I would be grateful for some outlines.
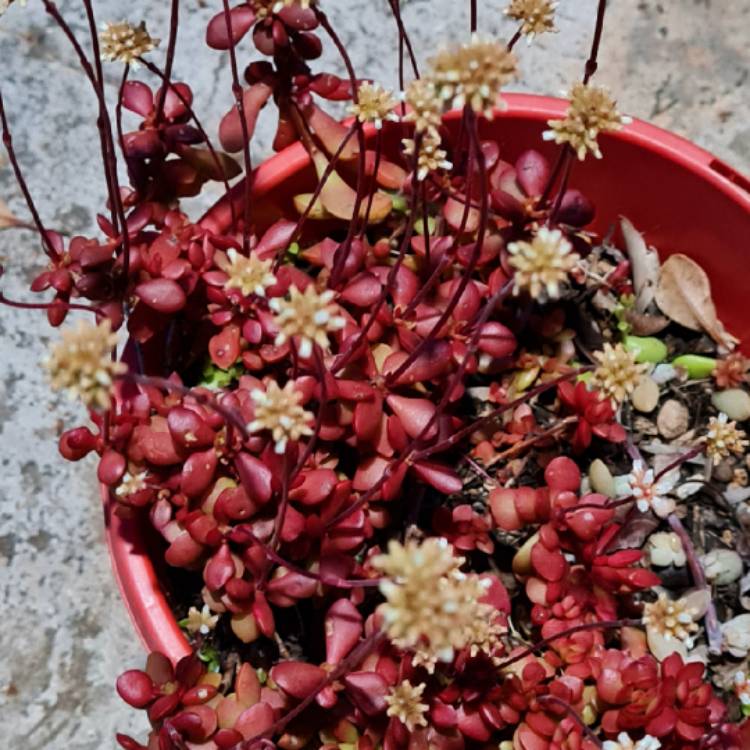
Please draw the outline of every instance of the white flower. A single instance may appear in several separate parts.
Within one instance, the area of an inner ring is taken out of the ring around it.
[[[643,514],[651,510],[660,518],[665,518],[675,510],[675,501],[665,496],[674,490],[678,480],[671,472],[661,477],[655,482],[653,469],[647,467],[641,459],[634,461],[631,473],[627,477],[629,492],[635,499],[638,508]]]
[[[185,625],[186,629],[192,634],[199,633],[206,635],[215,628],[219,620],[219,616],[213,614],[208,606],[204,604],[203,608],[199,611],[196,607],[190,607]]]
[[[126,497],[141,491],[147,488],[146,479],[148,472],[144,471],[134,475],[127,472],[124,474],[119,484],[115,490],[115,495],[119,497]]]
[[[621,732],[618,736],[616,741],[608,740],[603,743],[603,750],[659,750],[661,744],[659,740],[651,735],[647,735],[635,743],[626,732]]]

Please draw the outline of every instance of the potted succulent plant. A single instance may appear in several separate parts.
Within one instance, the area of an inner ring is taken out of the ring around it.
[[[236,105],[221,120],[218,149],[200,122],[189,85],[172,79],[179,3],[175,0],[163,69],[150,60],[156,43],[143,25],[109,24],[98,34],[92,2],[84,0],[94,54],[88,54],[52,0],[42,3],[73,46],[99,102],[98,126],[108,201],[99,236],[66,238],[46,227],[27,187],[0,97],[5,147],[49,262],[31,286],[53,300],[4,303],[45,310],[53,327],[81,312],[46,359],[52,385],[84,400],[93,424],[65,431],[59,449],[71,461],[96,452],[115,571],[137,628],[151,651],[145,670],[125,671],[116,688],[127,703],[148,712],[149,738],[117,737],[124,750],[496,748],[503,750],[694,750],[750,747],[747,620],[748,484],[744,422],[750,418],[748,363],[742,352],[750,324],[731,276],[743,261],[735,238],[750,227],[750,201],[739,176],[678,137],[621,116],[610,94],[593,83],[607,6],[599,2],[589,58],[567,101],[501,93],[523,62],[516,43],[554,29],[555,2],[512,0],[506,11],[519,27],[509,43],[477,36],[479,8],[471,1],[467,40],[442,50],[420,71],[396,0],[388,0],[401,40],[402,97],[357,74],[320,0],[251,0],[219,11],[207,27],[207,44],[228,56]],[[253,170],[249,144],[261,109],[277,108],[276,156]],[[210,181],[224,183],[225,197],[197,221],[179,205]],[[108,111],[101,60],[123,63],[118,105]],[[345,77],[313,69],[325,42],[339,51]],[[137,61],[161,82],[155,90],[130,76]],[[320,102],[346,102],[346,120],[326,112]]]

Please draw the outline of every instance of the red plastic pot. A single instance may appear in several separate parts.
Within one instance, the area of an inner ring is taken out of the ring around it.
[[[620,215],[626,215],[663,256],[678,251],[699,261],[710,276],[719,314],[729,330],[740,337],[745,350],[750,342],[750,317],[745,296],[750,285],[743,277],[749,258],[747,245],[750,234],[750,182],[709,153],[678,136],[638,120],[620,132],[602,137],[603,161],[589,159],[574,168],[571,184],[584,191],[597,207],[594,228],[604,233]],[[160,651],[175,660],[190,651],[173,615],[156,571],[162,562],[153,563],[148,541],[153,536],[146,517],[125,520],[115,516],[105,490],[106,535],[116,579],[137,632],[148,649]],[[502,157],[511,161],[524,150],[531,147],[553,156],[555,148],[540,139],[547,120],[558,116],[567,108],[564,100],[529,95],[509,94],[505,96],[508,107],[491,122],[483,123],[483,135],[499,141]],[[304,148],[298,143],[265,162],[256,170],[253,187],[254,215],[269,223],[291,208],[291,195],[311,190],[315,177]],[[240,199],[236,190],[207,213],[202,222],[205,227],[217,232],[227,229],[231,219],[227,201]],[[396,135],[385,149],[398,147]],[[448,115],[448,124],[456,125],[456,118]]]

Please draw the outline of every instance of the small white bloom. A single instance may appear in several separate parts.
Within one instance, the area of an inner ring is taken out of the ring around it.
[[[670,472],[656,480],[653,469],[647,468],[644,462],[639,459],[634,461],[631,473],[627,477],[629,492],[635,499],[638,510],[645,513],[651,510],[660,518],[665,518],[675,510],[675,500],[666,496],[673,491],[677,483],[677,477]]]
[[[659,740],[653,736],[647,735],[635,743],[626,732],[621,732],[618,736],[616,741],[608,740],[603,743],[603,750],[659,750],[661,744]]]

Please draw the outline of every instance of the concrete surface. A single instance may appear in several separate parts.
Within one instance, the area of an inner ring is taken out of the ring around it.
[[[120,703],[112,687],[118,671],[141,664],[142,656],[113,582],[105,549],[93,461],[67,464],[55,452],[59,429],[81,422],[83,411],[48,392],[38,362],[51,336],[43,317],[6,308],[0,311],[1,354],[0,401],[0,617],[0,711],[4,736],[0,746],[11,750],[101,750],[114,747],[114,729],[138,732],[146,728],[143,720]],[[746,173],[750,165],[750,129],[747,105],[749,3],[745,0],[677,0],[668,2],[613,2],[603,46],[600,81],[613,87],[625,111],[684,134]],[[95,143],[93,98],[61,35],[49,25],[39,1],[30,0],[28,8],[15,5],[0,20],[0,83],[12,121],[20,159],[47,225],[73,233],[90,231],[103,194]],[[559,32],[522,51],[523,89],[556,95],[578,76],[590,37],[595,0],[561,0]],[[227,69],[221,56],[202,47],[205,22],[222,4],[185,0],[175,74],[189,78],[205,122],[213,128],[230,104]],[[390,83],[394,82],[396,36],[382,0],[323,0],[362,74]],[[466,25],[468,3],[455,0],[404,0],[404,16],[422,60],[447,38],[458,39]],[[2,289],[9,297],[30,299],[27,286],[44,260],[32,233],[14,230],[0,233],[0,257],[7,270]],[[145,17],[152,35],[166,37],[169,2],[133,0],[127,3],[127,17],[135,23]],[[27,214],[4,157],[0,162],[0,195],[21,217]],[[510,33],[500,15],[501,2],[480,2],[482,29]],[[95,0],[99,21],[121,19],[125,8],[122,0]],[[67,0],[60,5],[78,33],[85,34],[78,0]],[[267,127],[253,146],[256,160],[268,152]],[[110,66],[112,93],[119,70]],[[161,61],[162,48],[153,59]]]

